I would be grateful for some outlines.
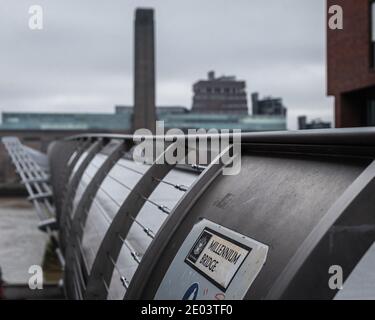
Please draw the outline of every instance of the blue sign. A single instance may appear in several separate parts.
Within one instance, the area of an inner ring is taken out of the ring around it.
[[[198,294],[199,288],[199,287],[198,283],[194,283],[189,287],[182,298],[182,300],[196,300]]]

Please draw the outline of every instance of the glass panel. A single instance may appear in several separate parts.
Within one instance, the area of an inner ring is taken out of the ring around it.
[[[101,242],[105,235],[111,222],[118,211],[120,207],[143,174],[149,167],[148,165],[138,164],[130,160],[122,158],[116,164],[107,175],[96,194],[92,204],[90,208],[84,230],[82,241],[82,248],[87,269],[90,271]]]
[[[174,169],[164,178],[148,199],[136,217],[133,217],[133,223],[125,240],[110,283],[108,299],[123,299],[126,292],[126,285],[128,285],[136,271],[139,264],[134,257],[135,254],[140,262],[153,239],[171,211],[175,206],[198,176],[196,173],[182,171],[178,169]],[[160,209],[162,206],[166,212]]]
[[[86,150],[85,152],[83,152],[78,160],[75,165],[70,176],[70,179],[68,180],[71,180],[86,157],[87,157],[88,153]]]
[[[71,216],[73,217],[75,213],[75,211],[84,192],[88,185],[91,181],[101,166],[107,158],[107,155],[101,154],[97,154],[90,163],[85,170],[82,176],[76,191],[73,202],[73,208],[71,212]]]
[[[78,151],[76,150],[75,150],[70,157],[67,164],[69,167],[70,165],[73,161],[77,155]]]

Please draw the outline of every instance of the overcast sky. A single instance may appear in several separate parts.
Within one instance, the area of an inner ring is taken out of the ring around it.
[[[0,15],[0,111],[101,112],[113,112],[114,105],[122,104],[133,105],[133,27],[134,11],[136,7],[155,7],[157,62],[157,105],[182,105],[191,108],[192,98],[192,83],[206,76],[207,70],[215,70],[217,74],[235,75],[240,79],[246,80],[250,106],[250,93],[256,91],[262,96],[270,95],[282,97],[289,113],[288,122],[291,129],[296,128],[296,115],[305,114],[312,118],[320,117],[326,120],[332,120],[333,99],[326,96],[325,35],[325,0],[111,0],[1,0]],[[28,29],[29,7],[36,4],[41,5],[44,11],[44,29],[37,31]]]

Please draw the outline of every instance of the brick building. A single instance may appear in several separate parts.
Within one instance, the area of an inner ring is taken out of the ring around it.
[[[343,9],[343,30],[338,29],[332,30],[327,26],[327,75],[328,79],[327,88],[328,95],[335,97],[335,123],[337,127],[375,126],[375,0],[327,0],[328,9],[333,5],[340,5]]]
[[[215,113],[220,114],[224,113],[231,114],[240,114],[247,115],[248,111],[246,87],[245,81],[239,81],[233,76],[229,76],[215,77],[214,71],[208,72],[208,79],[199,81],[193,85],[194,96],[193,101],[192,112],[197,113]]]

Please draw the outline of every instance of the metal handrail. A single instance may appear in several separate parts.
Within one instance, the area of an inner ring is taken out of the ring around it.
[[[207,134],[185,135],[178,136],[174,135],[161,135],[147,136],[124,134],[119,134],[97,133],[76,135],[64,138],[64,140],[89,139],[104,138],[108,139],[139,140],[162,140],[173,141],[173,139],[180,138],[196,140],[203,137],[210,139],[216,139],[227,135],[229,139],[240,138],[242,143],[264,143],[271,144],[275,143],[282,144],[302,144],[325,145],[368,146],[375,146],[375,127],[368,127],[364,128],[327,129],[310,130],[280,131],[241,133]]]

